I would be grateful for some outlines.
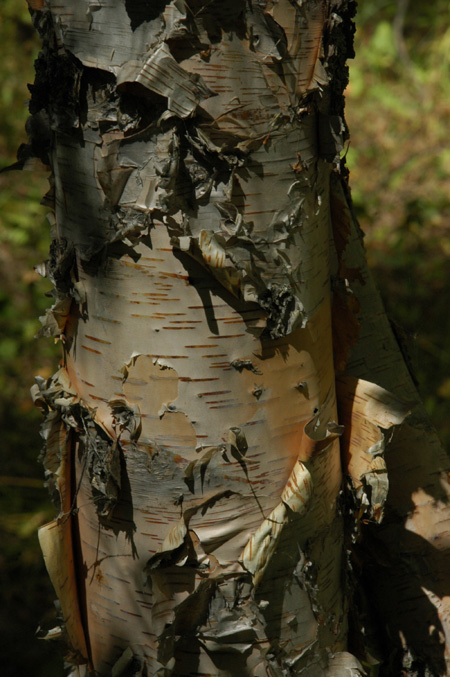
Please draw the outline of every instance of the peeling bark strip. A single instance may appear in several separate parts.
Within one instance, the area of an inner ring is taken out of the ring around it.
[[[47,566],[60,600],[75,675],[345,676],[366,674],[377,665],[389,675],[410,669],[447,675],[448,581],[446,462],[430,429],[367,271],[360,235],[353,219],[341,151],[347,136],[343,108],[355,2],[348,0],[216,0],[108,0],[29,2],[43,45],[32,90],[30,129],[46,130],[30,147],[53,170],[46,202],[52,209],[53,243],[46,271],[54,283],[56,301],[43,320],[44,332],[63,340],[64,364],[50,381],[37,380],[33,396],[46,415],[43,431],[47,480],[59,503],[60,515],[39,533]]]

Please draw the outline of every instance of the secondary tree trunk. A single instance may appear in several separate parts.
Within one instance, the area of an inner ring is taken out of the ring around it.
[[[352,55],[353,2],[342,0],[210,0],[32,1],[33,17],[44,43],[31,98],[32,151],[52,168],[52,186],[46,200],[53,209],[54,239],[46,272],[55,283],[56,302],[44,320],[44,332],[63,341],[63,362],[54,378],[36,383],[33,396],[47,414],[43,429],[47,478],[60,504],[60,517],[39,532],[45,560],[59,598],[75,674],[122,675],[357,675],[379,664],[388,675],[428,668],[431,674],[445,675],[448,648],[447,461],[426,421],[404,361],[367,271],[360,234],[353,217],[341,153],[346,136],[342,93],[347,81],[346,58]]]

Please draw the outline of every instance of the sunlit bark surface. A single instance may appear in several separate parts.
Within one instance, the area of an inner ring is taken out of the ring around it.
[[[74,675],[362,675],[381,666],[381,674],[447,673],[448,593],[447,462],[428,423],[366,267],[360,232],[352,214],[342,154],[347,135],[342,109],[347,57],[351,56],[353,2],[337,0],[210,1],[44,0],[30,3],[43,43],[30,105],[35,127],[45,131],[31,148],[52,171],[52,188],[47,196],[54,239],[45,271],[55,284],[56,302],[43,320],[43,331],[62,340],[64,360],[54,378],[36,383],[33,396],[45,413],[46,475],[61,511],[57,519],[39,532],[45,560],[59,598]]]

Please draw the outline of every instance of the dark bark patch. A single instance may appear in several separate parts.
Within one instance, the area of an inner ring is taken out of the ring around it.
[[[29,106],[30,114],[35,115],[43,109],[48,113],[52,128],[64,131],[72,128],[77,122],[79,118],[79,105],[78,96],[82,70],[82,65],[74,56],[67,54],[58,55],[55,50],[47,49],[40,53],[35,62],[35,83],[28,86],[31,96]]]
[[[170,0],[125,0],[125,7],[130,20],[131,29],[134,31],[143,23],[154,20],[164,11],[165,7],[169,4]]]
[[[260,305],[269,315],[267,322],[266,328],[263,335],[273,339],[279,338],[288,334],[291,322],[291,317],[296,311],[297,304],[295,298],[290,290],[286,288],[277,288],[273,286],[260,295],[258,300]]]

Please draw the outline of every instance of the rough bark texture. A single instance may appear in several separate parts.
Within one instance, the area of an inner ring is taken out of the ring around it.
[[[58,518],[39,532],[44,556],[60,601],[74,675],[331,675],[393,674],[447,674],[448,644],[448,464],[429,425],[367,269],[360,231],[353,217],[341,152],[347,135],[342,96],[347,80],[346,60],[352,53],[354,2],[339,0],[207,1],[187,0],[34,0],[32,15],[43,40],[30,106],[35,134],[30,150],[52,169],[52,189],[45,199],[51,208],[54,239],[46,271],[55,284],[55,303],[43,320],[45,333],[62,339],[64,358],[57,375],[34,386],[34,397],[45,412],[45,473],[61,510]]]

